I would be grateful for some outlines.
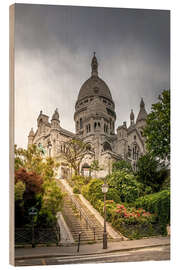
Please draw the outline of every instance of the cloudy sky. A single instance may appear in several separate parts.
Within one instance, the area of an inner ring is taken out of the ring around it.
[[[158,96],[163,89],[170,88],[170,39],[169,11],[108,8],[69,7],[61,6],[16,4],[15,13],[15,143],[22,147],[26,147],[28,134],[31,127],[36,131],[37,125],[37,120],[40,110],[51,117],[55,109],[58,108],[62,127],[74,132],[74,123],[73,119],[74,107],[80,88],[84,81],[90,77],[91,71],[91,59],[95,50],[99,65],[99,76],[106,82],[110,89],[115,103],[117,117],[116,128],[125,120],[129,125],[129,118],[130,110],[133,109],[136,117],[139,110],[140,97],[144,97],[147,111],[151,110],[151,104],[157,101]]]

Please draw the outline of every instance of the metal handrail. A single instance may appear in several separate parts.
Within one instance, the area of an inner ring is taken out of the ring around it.
[[[88,217],[83,209],[76,200],[73,196],[72,194],[70,197],[72,203],[73,203],[80,213],[80,214],[84,219],[86,222],[86,223],[88,226],[93,232],[94,236],[94,241],[95,239],[95,227],[89,219],[89,217]]]

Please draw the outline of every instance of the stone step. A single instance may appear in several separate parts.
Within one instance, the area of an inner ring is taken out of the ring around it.
[[[63,192],[67,192],[64,198],[64,204],[63,208],[62,213],[75,241],[78,241],[79,236],[79,232],[81,232],[81,241],[84,242],[90,241],[94,241],[94,234],[93,230],[86,225],[86,222],[82,216],[80,219],[79,209],[75,210],[75,207],[72,202],[68,193],[68,192],[60,182],[59,183],[59,184]],[[87,208],[81,201],[76,195],[73,196],[76,201],[81,209],[86,213],[86,215],[91,222],[91,224],[93,224],[95,228],[95,240],[102,240],[103,238],[103,228],[92,213]]]

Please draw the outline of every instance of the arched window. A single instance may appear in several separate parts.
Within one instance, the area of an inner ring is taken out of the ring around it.
[[[96,129],[97,125],[96,121],[94,124],[94,129]]]
[[[104,124],[104,132],[107,133],[108,132],[108,128],[107,124]]]
[[[81,119],[80,117],[80,129],[84,128],[83,127],[82,117]]]
[[[112,151],[111,145],[107,142],[106,141],[103,145],[103,150],[105,151],[110,150],[108,151]]]
[[[139,148],[137,144],[134,144],[133,147],[132,152],[132,156],[133,160],[138,160],[139,158],[139,151],[140,153]]]
[[[79,122],[77,120],[76,125],[76,129],[80,128],[79,127]]]
[[[128,148],[128,157],[131,157],[131,149],[129,145]]]
[[[99,121],[98,123],[98,127],[100,127],[101,126]]]

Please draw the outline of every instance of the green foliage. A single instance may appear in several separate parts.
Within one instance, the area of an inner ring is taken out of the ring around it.
[[[89,182],[90,178],[89,177],[85,177],[78,175],[74,175],[70,181],[69,182],[72,187],[73,187],[73,192],[75,193],[79,193],[77,194],[81,193],[81,191],[84,185],[85,185]]]
[[[143,185],[137,181],[134,175],[124,170],[120,170],[122,171],[116,171],[114,172],[107,178],[109,186],[117,190],[121,202],[125,202],[129,203],[135,201],[138,197],[142,195],[143,189]]]
[[[113,172],[118,171],[125,170],[132,173],[132,168],[130,163],[124,160],[122,160],[120,161],[114,162],[112,166],[112,170]]]
[[[92,179],[88,185],[87,186],[87,191],[86,195],[84,192],[84,188],[82,191],[84,196],[88,195],[88,199],[94,206],[94,203],[98,200],[103,200],[102,186],[104,182],[102,179]]]
[[[41,209],[38,214],[37,219],[35,223],[36,226],[41,227],[51,227],[56,225],[57,221],[57,219],[55,215],[46,209]]]
[[[163,183],[161,188],[162,190],[166,189],[170,189],[170,175],[167,175]]]
[[[26,151],[26,149],[18,148],[15,144],[15,171],[23,168],[28,172],[33,172],[42,177],[44,181],[54,179],[56,175],[55,171],[59,166],[59,164],[54,161],[55,160],[50,157],[44,158],[43,159],[41,151],[39,149],[36,145],[30,145]]]
[[[148,195],[145,196],[137,199],[135,203],[136,207],[142,207],[148,211],[157,215],[158,221],[160,225],[161,223],[162,233],[166,233],[166,225],[170,223],[170,190],[162,190],[160,192]]]
[[[43,190],[42,201],[42,205],[41,209],[44,210],[45,210],[51,213],[55,216],[56,216],[57,212],[61,210],[62,209],[63,199],[63,194],[61,191],[61,190],[56,181],[46,181],[43,185]]]
[[[137,169],[136,173],[137,177],[137,180],[142,183],[146,186],[150,186],[153,190],[155,192],[159,191],[161,184],[158,172],[158,168],[160,165],[159,161],[158,161],[150,154],[148,153],[139,158],[139,159],[137,163]]]
[[[77,187],[79,186],[74,186],[73,191],[73,193],[78,194],[82,193],[81,192],[79,188]]]
[[[144,186],[146,189],[147,191],[147,188],[151,187],[153,193],[154,192],[159,192],[162,187],[163,183],[168,176],[168,170],[160,164],[160,162],[153,156],[149,153],[148,153],[138,159],[137,165],[137,169],[136,173],[137,179],[138,181],[144,184]],[[146,192],[146,194],[150,193],[151,192]]]
[[[25,184],[21,181],[20,181],[16,183],[14,189],[15,187],[15,201],[22,201],[23,200],[23,196],[25,189]]]
[[[15,199],[19,199],[23,197],[23,199],[20,204],[19,201],[16,201],[15,206],[15,226],[27,226],[31,223],[31,218],[28,214],[28,209],[35,206],[38,210],[38,216],[35,217],[35,223],[39,226],[53,226],[56,222],[56,216],[57,212],[61,210],[62,206],[63,199],[63,195],[58,185],[55,180],[55,172],[59,165],[52,158],[46,157],[48,158],[42,157],[42,151],[35,145],[30,145],[27,150],[20,148],[15,147]]]
[[[148,116],[147,119],[147,125],[144,130],[144,134],[146,137],[146,145],[148,150],[153,156],[165,161],[166,160],[170,160],[170,91],[165,89],[159,97],[159,102],[155,104],[152,105],[151,112]]]
[[[150,213],[141,208],[139,209],[134,208],[136,207],[130,207],[127,205],[117,204],[112,200],[106,200],[106,209],[107,221],[112,223],[113,227],[115,228],[122,234],[130,239],[136,239],[144,237],[156,235],[160,235],[161,233],[160,227],[158,223],[157,224],[157,219],[156,215]],[[104,214],[104,202],[100,200],[97,200],[95,206],[95,207],[103,217]]]

